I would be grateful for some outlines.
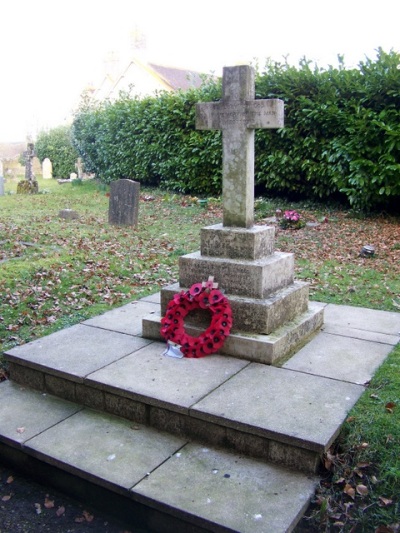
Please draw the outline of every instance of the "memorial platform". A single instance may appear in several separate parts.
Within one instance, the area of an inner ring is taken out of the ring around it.
[[[218,354],[199,359],[177,359],[164,356],[165,344],[144,338],[141,331],[143,314],[160,313],[160,294],[155,294],[7,352],[11,380],[0,384],[0,450],[3,460],[86,501],[92,495],[97,502],[111,502],[114,509],[133,524],[155,532],[186,531],[287,532],[293,529],[307,507],[318,482],[318,467],[324,454],[335,440],[349,411],[364,391],[364,387],[399,339],[400,314],[344,306],[324,305],[325,324],[310,342],[279,366],[264,365],[241,358]]]

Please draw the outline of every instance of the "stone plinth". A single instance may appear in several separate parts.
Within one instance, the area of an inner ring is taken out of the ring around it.
[[[304,282],[296,282],[274,294],[268,298],[260,299],[247,298],[233,295],[229,297],[229,301],[232,311],[234,330],[268,335],[287,322],[294,319],[298,315],[307,311],[308,307],[308,299],[309,293],[308,284]],[[210,320],[210,314],[207,310],[192,311],[185,322],[205,328],[209,326]],[[173,284],[163,289],[161,293],[161,313],[163,317],[166,312],[167,305],[174,295],[184,289],[177,284]]]
[[[294,282],[294,254],[278,252],[264,258],[252,261],[228,259],[215,257],[201,256],[200,251],[180,257],[179,263],[180,272],[179,277],[180,286],[189,287],[194,284],[207,279],[211,274],[227,294],[262,299]]]
[[[201,229],[201,252],[202,256],[221,257],[236,259],[257,260],[272,254],[274,250],[275,228],[271,226],[254,226],[247,230],[240,228],[231,228],[225,227],[221,224],[210,226]]]

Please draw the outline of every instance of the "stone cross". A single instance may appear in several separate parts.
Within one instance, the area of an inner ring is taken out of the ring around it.
[[[25,162],[25,179],[31,182],[33,179],[32,161],[35,156],[34,149],[34,144],[32,143],[28,143],[27,148],[28,149],[24,152]]]
[[[284,126],[284,108],[283,101],[278,99],[271,99],[255,100],[254,68],[246,65],[234,67],[223,67],[223,96],[220,102],[196,103],[196,128],[203,130],[222,130],[223,144],[223,181],[222,190],[223,212],[223,226],[251,228],[254,222],[254,129],[259,128],[277,129]]]

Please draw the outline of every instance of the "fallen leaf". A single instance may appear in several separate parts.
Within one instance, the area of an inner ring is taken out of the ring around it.
[[[343,492],[347,494],[347,495],[353,499],[355,498],[355,490],[350,484],[346,483],[345,488],[344,486]]]
[[[93,521],[94,517],[95,516],[86,511],[83,511],[83,515],[87,523],[88,521],[89,523]]]
[[[63,506],[61,506],[57,509],[56,514],[58,517],[62,516],[65,512],[65,507]]]
[[[393,500],[388,498],[385,498],[381,496],[379,498],[381,507],[382,506],[387,506],[392,504],[393,502]]]
[[[6,481],[7,484],[11,484],[14,480],[13,476],[9,476]]]
[[[385,406],[385,408],[388,412],[392,414],[393,412],[393,410],[396,406],[397,405],[393,402],[388,402]]]
[[[38,514],[38,515],[42,513],[41,505],[39,503],[35,503],[34,506],[35,506],[36,514]]]
[[[0,499],[4,502],[9,501],[11,499],[12,495],[11,494],[9,495],[5,495]]]
[[[361,469],[363,468],[367,468],[367,467],[371,466],[371,463],[369,462],[358,462],[356,466]]]
[[[18,427],[16,431],[17,431],[17,433],[21,434],[25,432],[25,428],[23,427]]]
[[[368,493],[369,492],[367,487],[366,486],[362,484],[358,484],[356,487],[356,490],[358,494],[362,496],[366,496]]]
[[[54,500],[51,500],[46,496],[44,504],[44,506],[47,510],[48,509],[54,508]]]
[[[81,523],[85,522],[85,518],[82,516],[78,516],[80,517],[76,517],[74,520],[75,523]]]

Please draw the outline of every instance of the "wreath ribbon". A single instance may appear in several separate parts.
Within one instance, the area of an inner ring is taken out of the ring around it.
[[[194,284],[188,290],[174,295],[173,299],[168,303],[165,315],[161,321],[161,335],[170,343],[174,343],[180,346],[180,350],[186,358],[199,358],[217,352],[223,345],[232,328],[232,311],[228,300],[218,288],[218,284],[214,282],[214,278],[210,276],[208,281]],[[188,313],[197,309],[208,309],[211,314],[211,321],[209,327],[197,337],[190,336],[186,332],[184,326],[184,320]]]

